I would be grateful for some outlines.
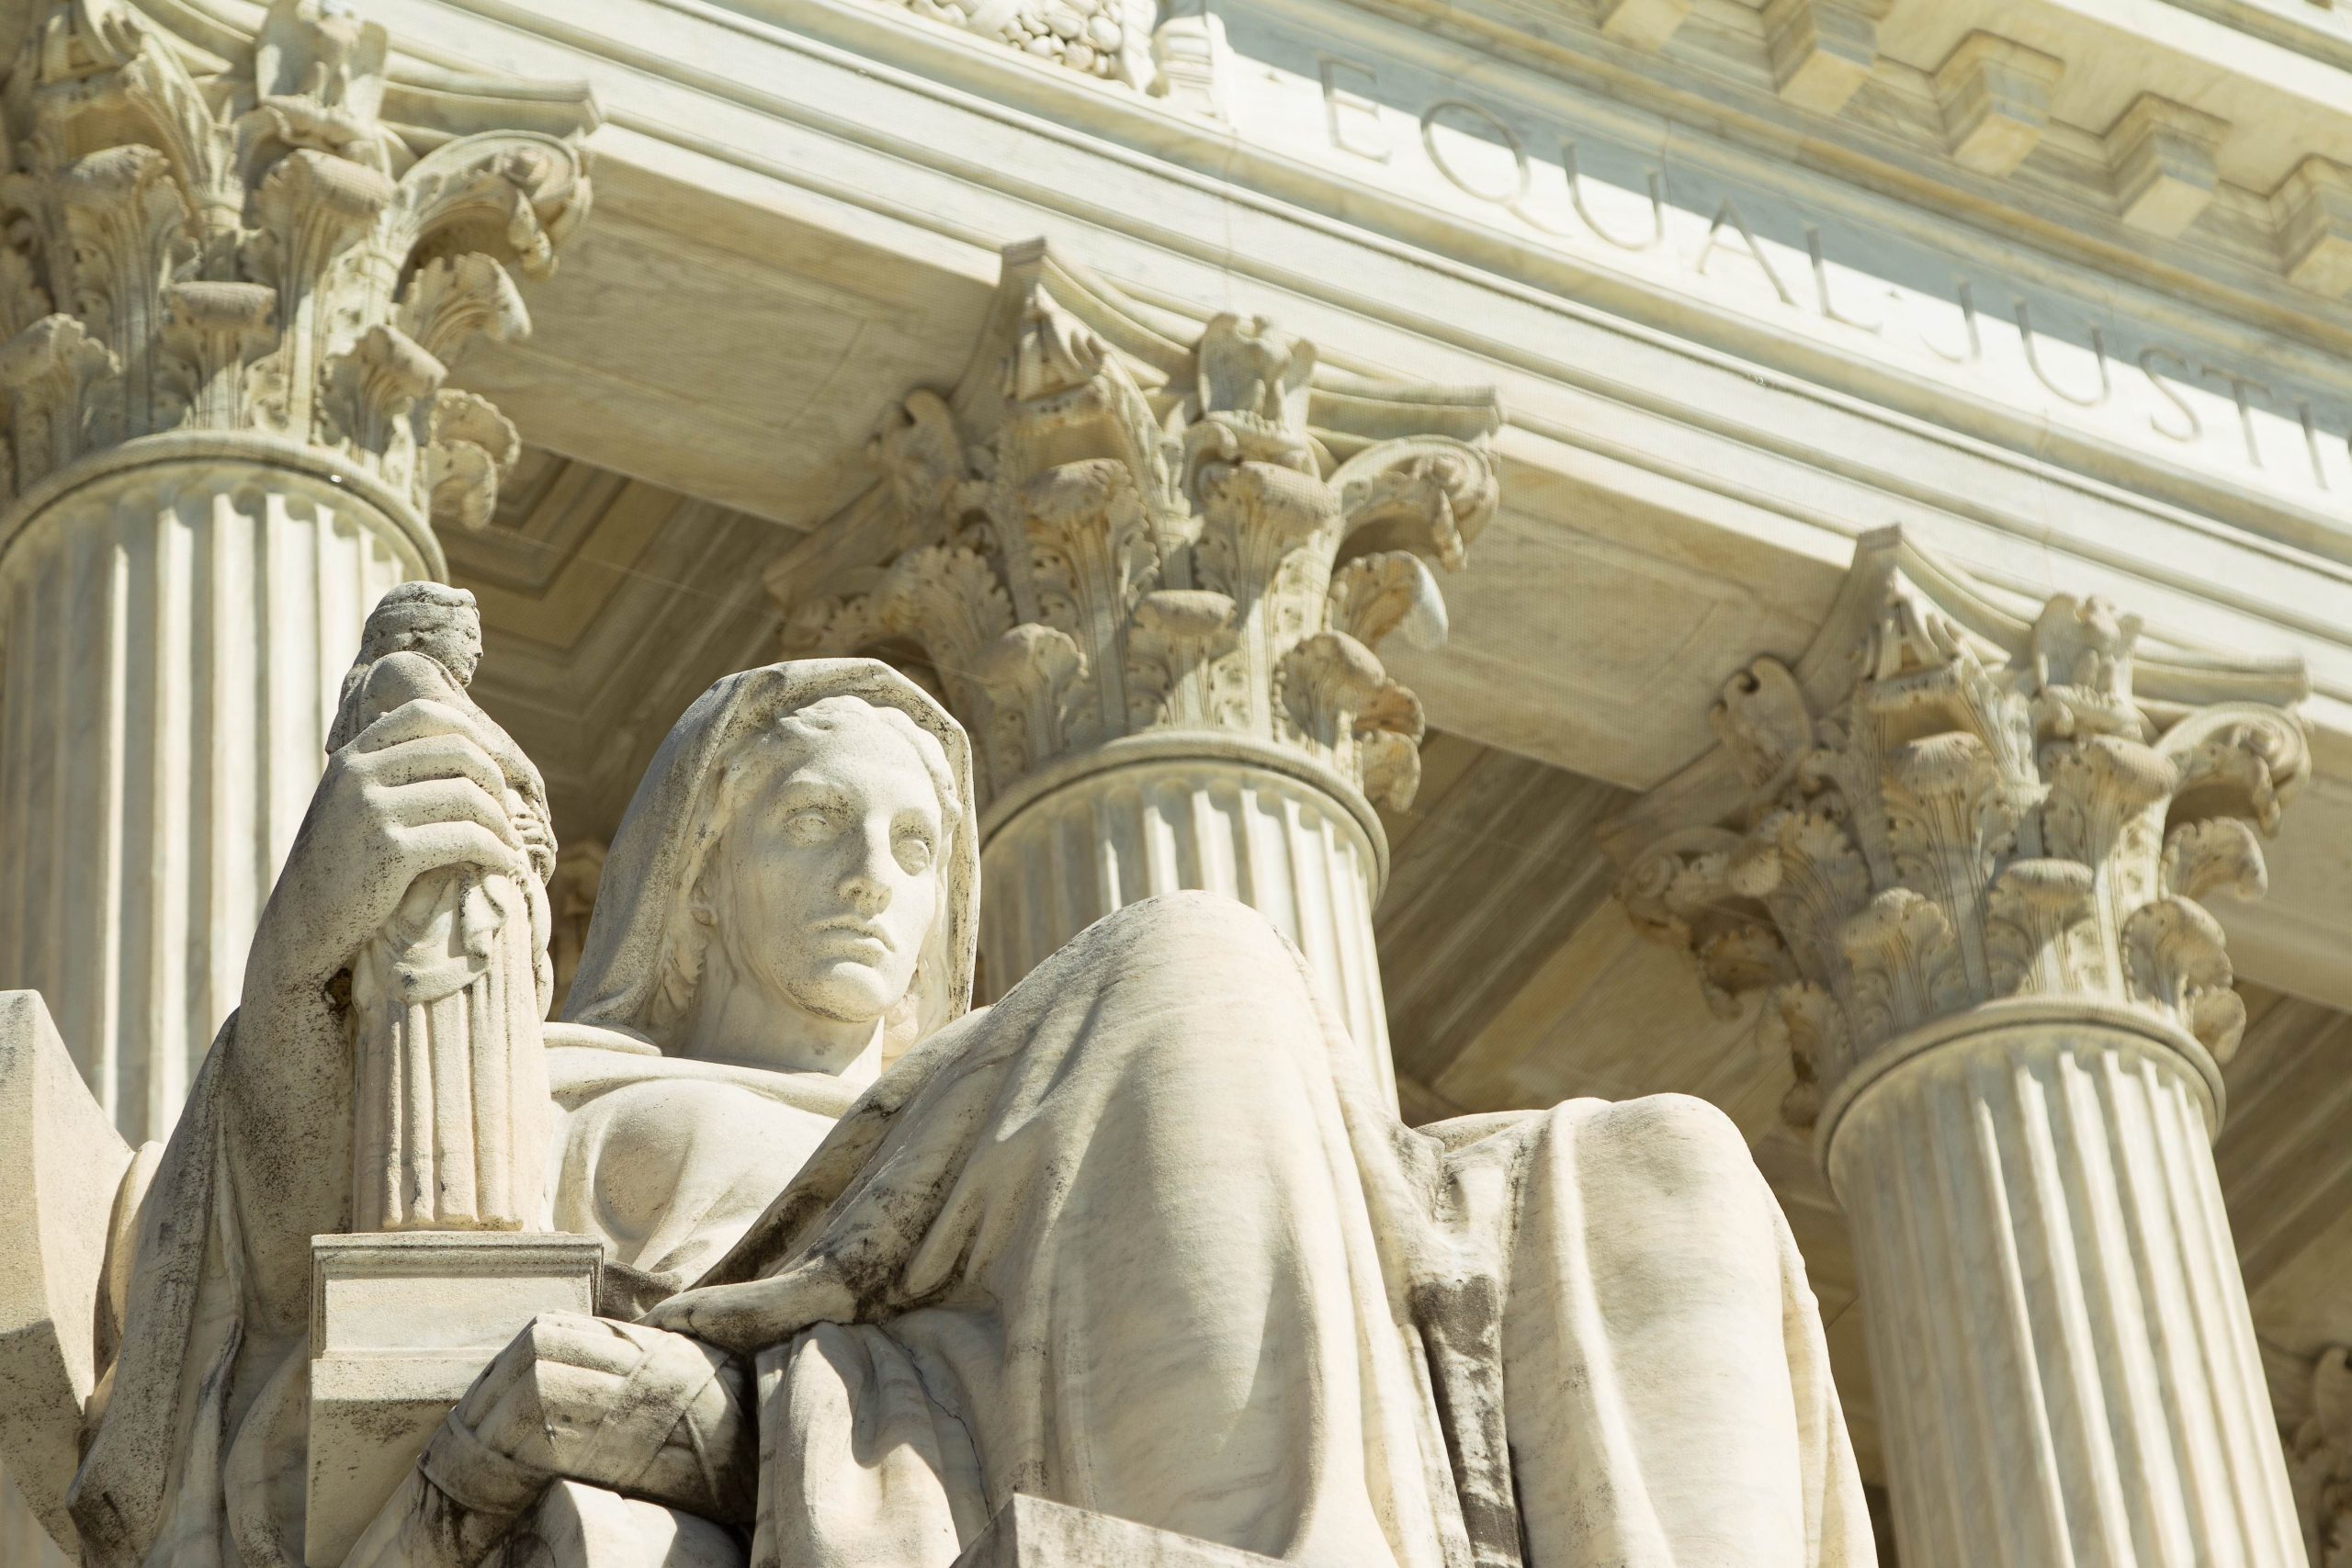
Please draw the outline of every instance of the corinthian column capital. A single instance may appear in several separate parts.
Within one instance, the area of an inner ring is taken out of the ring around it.
[[[262,438],[331,465],[421,531],[428,516],[481,526],[518,445],[512,426],[485,400],[445,386],[449,359],[472,335],[519,336],[528,322],[509,268],[541,276],[589,205],[578,136],[595,121],[585,88],[503,95],[496,84],[398,87],[389,81],[384,30],[315,0],[276,0],[256,39],[191,41],[168,33],[124,0],[47,0],[0,90],[12,158],[0,195],[8,243],[0,252],[0,389],[7,444],[6,493],[21,500],[92,454],[148,438]]]
[[[1501,419],[1491,390],[1373,381],[1323,367],[1314,347],[1261,319],[1225,313],[1200,327],[1138,307],[1033,245],[1013,248],[978,369],[948,397],[917,391],[885,421],[872,450],[888,483],[770,572],[789,654],[877,653],[932,683],[975,737],[984,796],[985,986],[997,993],[1091,919],[1153,892],[1205,887],[1250,901],[1300,943],[1384,1083],[1390,1073],[1370,920],[1387,852],[1373,801],[1408,803],[1419,781],[1419,702],[1386,671],[1377,649],[1390,634],[1434,646],[1447,625],[1436,572],[1456,568],[1498,502],[1488,441]]]
[[[1710,1001],[1726,1014],[1762,991],[1767,1041],[1792,1052],[1799,1081],[1784,1110],[1804,1126],[1860,1062],[1927,1025],[2003,998],[2112,1003],[2173,1022],[2224,1061],[2245,1024],[2221,928],[2202,902],[2218,894],[2257,897],[2267,884],[2261,843],[2310,769],[2304,731],[2290,706],[2304,693],[2300,663],[2222,661],[2144,653],[2139,619],[2096,597],[2053,596],[2029,620],[1889,533],[1867,538],[1820,639],[1795,667],[1764,657],[1731,677],[1712,716],[1720,748],[1642,802],[1612,829],[1624,905],[1644,932],[1690,953]]]
[[[893,548],[848,592],[810,592],[801,562],[786,561],[770,581],[787,615],[787,652],[851,652],[898,643],[917,652],[975,733],[991,794],[1001,795],[1061,758],[1148,737],[1213,737],[1256,749],[1344,790],[1404,804],[1418,781],[1419,701],[1389,677],[1374,650],[1392,631],[1433,645],[1446,626],[1433,568],[1454,569],[1497,504],[1496,471],[1484,446],[1500,420],[1490,391],[1377,383],[1318,369],[1315,348],[1260,318],[1217,315],[1191,340],[1032,245],[1010,252],[994,327],[995,364],[948,398],[919,390],[889,413],[871,449],[886,478]]]

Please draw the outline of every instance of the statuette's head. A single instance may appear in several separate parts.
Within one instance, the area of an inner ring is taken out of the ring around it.
[[[420,652],[446,669],[460,686],[469,685],[482,656],[481,622],[474,597],[469,592],[429,581],[399,584],[385,594],[366,622],[359,666],[398,651]]]
[[[710,845],[690,904],[690,916],[723,945],[736,974],[816,1017],[845,1023],[879,1021],[910,996],[925,945],[943,908],[942,863],[945,835],[962,810],[944,749],[902,712],[842,694],[823,699],[750,732],[720,764],[703,830]]]

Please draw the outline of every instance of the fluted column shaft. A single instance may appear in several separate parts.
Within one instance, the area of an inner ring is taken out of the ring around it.
[[[994,805],[984,822],[982,986],[991,999],[1087,925],[1128,903],[1166,892],[1204,889],[1248,902],[1299,946],[1320,988],[1363,1053],[1373,1081],[1394,1100],[1394,1077],[1371,916],[1385,874],[1385,846],[1377,819],[1363,801],[1345,802],[1320,784],[1235,745],[1220,755],[1173,752],[1148,743],[1121,742],[1083,759],[1079,768],[1055,770]]]
[[[1841,1085],[1823,1111],[1825,1163],[1850,1221],[1904,1568],[2251,1568],[2303,1562],[2299,1529],[2211,1150],[2221,1083],[2209,1054],[2177,1028],[2117,1006],[2033,1000],[1994,1004],[1917,1032]]]
[[[233,1006],[259,912],[323,765],[322,737],[368,611],[390,585],[428,572],[429,536],[389,498],[322,462],[280,463],[260,440],[217,437],[198,451],[142,463],[141,448],[118,449],[25,499],[0,543],[0,876],[16,894],[0,905],[0,984],[40,989],[100,1101],[132,1141],[164,1135],[212,1034]]]

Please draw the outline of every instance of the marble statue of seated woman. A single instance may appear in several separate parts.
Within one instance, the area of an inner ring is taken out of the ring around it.
[[[774,665],[721,680],[669,734],[614,841],[567,1020],[544,1030],[556,1122],[550,1227],[601,1237],[609,1261],[602,1316],[542,1316],[486,1368],[347,1559],[356,1568],[484,1562],[558,1481],[705,1521],[756,1568],[944,1568],[1016,1492],[1317,1568],[1795,1568],[1874,1561],[1815,1304],[1783,1220],[1731,1123],[1696,1100],[1589,1100],[1411,1130],[1385,1109],[1290,946],[1252,910],[1204,894],[1149,900],[1098,922],[985,1010],[971,1010],[978,851],[967,748],[954,719],[886,665],[843,660]],[[418,876],[455,864],[520,875],[492,761],[461,711],[420,699],[378,719],[335,757],[262,922],[238,1015],[217,1044],[142,1212],[125,1326],[72,1498],[89,1562],[254,1568],[302,1562],[301,1413],[313,1235],[348,1228],[354,1084],[331,980]]]

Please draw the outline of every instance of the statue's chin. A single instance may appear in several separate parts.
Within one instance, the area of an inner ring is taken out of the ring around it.
[[[870,965],[850,958],[820,964],[787,987],[787,994],[802,1010],[829,1021],[848,1024],[875,1023],[886,1014],[903,985],[893,987],[890,978]]]

